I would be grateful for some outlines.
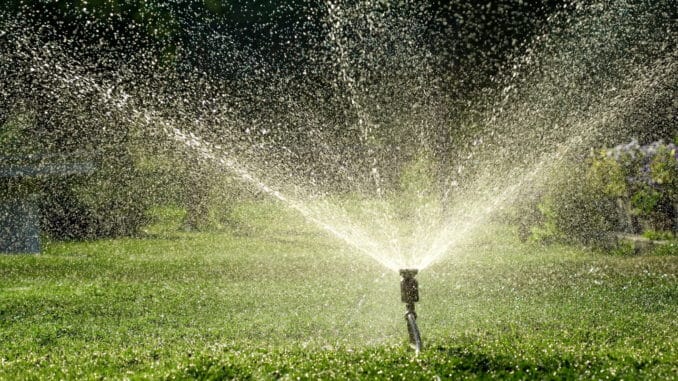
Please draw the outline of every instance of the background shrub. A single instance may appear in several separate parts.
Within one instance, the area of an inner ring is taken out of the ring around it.
[[[597,246],[608,246],[614,242],[614,236],[620,232],[639,234],[648,231],[657,236],[674,236],[678,227],[678,151],[674,143],[655,142],[641,146],[635,140],[630,143],[592,152],[583,165],[574,165],[568,168],[566,175],[554,179],[536,204],[538,216],[531,228],[531,238],[540,242],[559,241],[577,242]]]

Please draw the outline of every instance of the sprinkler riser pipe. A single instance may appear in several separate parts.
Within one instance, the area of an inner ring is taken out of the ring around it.
[[[408,333],[410,344],[417,354],[421,351],[422,345],[420,333],[416,323],[417,315],[415,311],[415,303],[419,301],[418,281],[414,278],[419,271],[415,269],[401,269],[399,272],[402,278],[400,283],[401,287],[401,299],[406,305],[407,310],[405,314],[405,320],[407,321]]]

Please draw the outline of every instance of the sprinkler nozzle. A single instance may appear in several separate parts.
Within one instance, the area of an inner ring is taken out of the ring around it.
[[[401,301],[408,304],[408,311],[411,303],[412,306],[412,310],[414,310],[414,303],[419,301],[418,282],[415,278],[416,274],[418,273],[418,269],[401,269],[400,274],[402,278],[401,283]]]

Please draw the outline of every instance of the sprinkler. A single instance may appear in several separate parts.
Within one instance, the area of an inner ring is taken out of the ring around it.
[[[420,334],[416,322],[415,302],[419,302],[418,281],[414,278],[419,271],[416,269],[400,269],[401,281],[401,298],[402,302],[406,303],[406,309],[405,318],[407,322],[410,345],[414,348],[417,354],[422,350],[422,344]]]

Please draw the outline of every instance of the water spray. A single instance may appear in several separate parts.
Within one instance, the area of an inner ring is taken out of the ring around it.
[[[405,318],[407,323],[410,345],[413,347],[417,354],[422,350],[422,343],[420,333],[416,323],[417,315],[415,311],[415,303],[419,301],[418,281],[414,278],[419,271],[416,269],[400,269],[401,281],[401,298],[402,302],[406,303],[406,309]]]

